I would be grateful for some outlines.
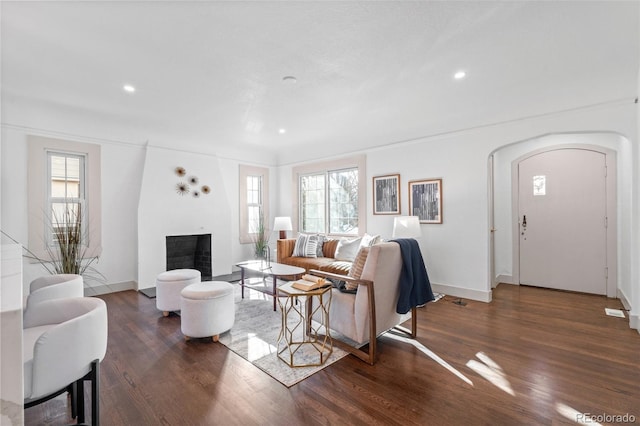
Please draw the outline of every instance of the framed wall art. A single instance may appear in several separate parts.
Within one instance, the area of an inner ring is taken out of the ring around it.
[[[377,176],[373,178],[373,213],[378,215],[389,214],[389,215],[400,214],[400,174],[392,174],[394,175]]]
[[[418,216],[420,223],[431,224],[441,224],[443,220],[442,211],[442,179],[429,179],[425,180],[409,181],[409,215]]]

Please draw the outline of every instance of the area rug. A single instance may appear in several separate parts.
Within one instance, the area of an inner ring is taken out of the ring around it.
[[[236,309],[234,325],[230,331],[220,335],[219,341],[229,349],[282,383],[285,387],[290,387],[346,356],[348,352],[335,347],[323,365],[315,367],[301,367],[293,368],[288,365],[277,356],[277,344],[281,326],[281,315],[279,307],[274,311],[271,297],[259,292],[245,288],[245,298],[241,299],[241,286],[234,283]]]

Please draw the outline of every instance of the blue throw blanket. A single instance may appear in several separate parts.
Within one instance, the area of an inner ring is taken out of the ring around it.
[[[400,292],[396,310],[400,314],[405,314],[412,308],[426,303],[435,300],[420,249],[418,243],[415,239],[407,238],[396,239],[391,241],[399,244],[403,263],[400,280]]]

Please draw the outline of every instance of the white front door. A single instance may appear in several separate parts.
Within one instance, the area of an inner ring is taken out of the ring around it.
[[[606,268],[607,264],[606,173],[606,159],[603,153],[582,149],[560,149],[543,152],[519,162],[518,169],[519,250],[520,284],[606,295],[607,291]]]

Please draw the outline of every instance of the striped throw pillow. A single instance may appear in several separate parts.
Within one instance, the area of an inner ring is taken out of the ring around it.
[[[363,271],[369,251],[370,247],[366,246],[367,247],[361,247],[356,255],[348,274],[349,277],[359,279]],[[358,286],[356,283],[346,282],[345,286],[347,290],[356,290]]]
[[[296,243],[294,249],[293,256],[300,257],[317,257],[317,251],[318,239],[316,235],[299,234],[297,238]]]

